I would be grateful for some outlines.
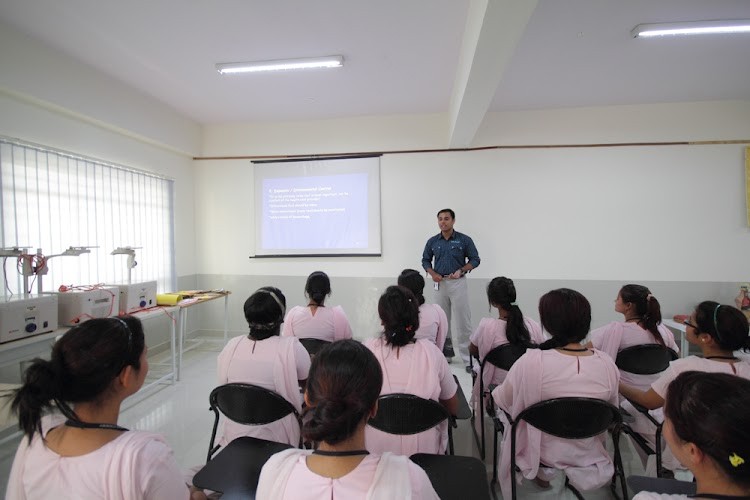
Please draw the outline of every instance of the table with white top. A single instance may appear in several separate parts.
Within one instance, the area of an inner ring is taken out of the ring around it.
[[[686,330],[687,326],[681,322],[677,322],[671,319],[662,319],[662,324],[663,324],[675,332],[680,338],[680,357],[685,357],[689,355],[689,344],[686,337]]]
[[[184,352],[190,349],[185,347],[187,339],[187,325],[189,308],[201,304],[222,298],[224,299],[224,314],[223,339],[213,339],[209,338],[189,339],[201,342],[219,341],[226,345],[228,338],[228,301],[231,291],[222,290],[218,290],[191,292],[175,292],[180,295],[189,294],[189,298],[184,299],[177,304],[179,310],[178,317],[178,349],[177,372],[177,380],[180,380]]]

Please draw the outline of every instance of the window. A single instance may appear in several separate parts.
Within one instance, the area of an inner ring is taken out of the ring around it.
[[[62,285],[84,286],[102,283],[126,283],[128,278],[127,255],[110,255],[114,249],[120,247],[135,247],[137,265],[132,270],[132,282],[157,280],[159,292],[175,289],[173,218],[173,181],[156,175],[68,153],[0,137],[0,244],[3,248],[28,247],[28,254],[36,254],[38,249],[47,257],[48,275],[41,276],[44,291],[56,290]],[[4,293],[6,297],[23,293],[22,265],[27,261],[32,266],[38,265],[41,259],[33,257],[3,257]],[[90,252],[77,256],[49,257],[63,252],[70,247],[91,247]],[[38,277],[29,277],[29,290],[36,294]]]

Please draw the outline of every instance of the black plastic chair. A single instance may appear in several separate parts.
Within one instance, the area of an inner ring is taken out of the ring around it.
[[[616,359],[616,365],[622,371],[642,375],[652,375],[660,373],[667,369],[671,361],[676,360],[678,356],[673,350],[659,344],[646,344],[629,347],[619,352]],[[662,422],[657,421],[650,413],[648,409],[634,402],[629,400],[633,407],[648,418],[656,428],[655,449],[651,448],[646,440],[626,423],[623,424],[622,430],[631,437],[636,444],[648,455],[656,454],[657,477],[663,477],[661,436],[662,432]]]
[[[410,456],[410,460],[422,468],[426,473],[439,498],[443,500],[490,500],[491,496],[487,477],[485,464],[480,459],[473,457],[417,453]],[[460,476],[460,480],[455,479]]]
[[[378,411],[374,418],[368,420],[368,425],[386,433],[400,435],[411,435],[423,432],[436,426],[444,420],[448,420],[448,450],[450,455],[454,454],[452,431],[456,426],[455,418],[450,415],[443,405],[435,401],[404,393],[394,393],[380,396],[378,400]]]
[[[479,413],[481,438],[476,434],[476,430],[474,427],[475,436],[480,452],[480,456],[484,461],[485,455],[485,429],[484,425],[485,407],[485,391],[483,375],[486,366],[489,364],[506,371],[510,370],[511,366],[525,353],[527,348],[524,346],[508,343],[496,347],[486,354],[480,364],[479,381],[479,404],[480,408]],[[487,411],[493,410],[489,415],[494,417],[494,408],[491,407],[487,409]],[[495,436],[497,436],[497,426],[495,426],[496,430]]]
[[[299,338],[300,342],[307,351],[311,358],[321,349],[331,343],[325,340],[313,338]]]
[[[293,405],[283,397],[275,392],[252,384],[236,383],[230,383],[214,388],[209,396],[210,408],[215,414],[215,418],[212,431],[207,458],[208,463],[221,445],[214,445],[219,419],[221,413],[234,422],[246,425],[264,425],[278,420],[290,414],[294,414],[301,429],[301,421],[299,413]],[[302,437],[297,446],[302,448]]]
[[[593,437],[609,430],[612,436],[615,454],[614,459],[614,472],[611,484],[612,493],[616,496],[616,482],[618,475],[621,483],[623,500],[627,500],[627,489],[619,446],[619,432],[622,422],[622,416],[617,408],[603,400],[583,397],[562,397],[539,402],[523,410],[511,423],[511,468],[512,498],[515,500],[517,496],[517,486],[515,478],[516,464],[516,432],[519,423],[523,421],[545,433],[556,437],[575,440]],[[565,485],[580,499],[584,498],[566,479]]]

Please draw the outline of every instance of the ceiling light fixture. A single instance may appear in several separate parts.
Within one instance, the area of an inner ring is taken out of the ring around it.
[[[338,68],[343,66],[343,56],[326,56],[326,57],[273,60],[249,62],[231,63],[222,63],[216,64],[216,68],[220,74],[227,74],[253,72],[278,71],[329,68]]]
[[[631,35],[635,38],[642,37],[651,37],[675,35],[729,34],[740,33],[750,33],[750,19],[744,19],[740,20],[725,20],[703,21],[672,23],[650,24],[640,24],[631,31]]]

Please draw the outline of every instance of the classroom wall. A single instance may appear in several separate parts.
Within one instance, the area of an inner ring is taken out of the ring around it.
[[[18,139],[159,174],[174,180],[175,226],[175,259],[178,288],[194,288],[196,283],[195,270],[194,177],[192,157],[200,151],[202,130],[200,126],[161,103],[100,73],[95,69],[73,60],[64,54],[24,35],[0,21],[0,79],[0,135]],[[147,329],[149,347],[161,346],[167,339],[169,321],[150,320]],[[49,343],[39,343],[11,354],[20,360],[49,353]],[[9,365],[2,368],[0,379],[7,381],[19,376],[17,366]]]
[[[0,74],[0,135],[7,136],[163,175],[175,180],[175,227],[176,269],[178,277],[193,275],[195,271],[193,177],[192,157],[200,151],[202,130],[200,126],[161,103],[104,75],[93,68],[71,59],[61,52],[24,35],[0,20],[0,67],[5,68]]]
[[[474,324],[488,311],[483,290],[490,278],[502,274],[517,280],[523,308],[534,313],[539,294],[563,285],[581,290],[593,303],[595,325],[618,318],[611,305],[621,284],[639,282],[651,286],[663,302],[665,316],[686,311],[704,297],[730,302],[740,281],[750,280],[745,262],[750,248],[750,234],[745,217],[743,144],[734,144],[553,148],[540,147],[448,153],[386,154],[381,159],[382,257],[253,259],[253,174],[250,160],[200,160],[195,162],[196,192],[197,269],[199,286],[233,289],[239,296],[232,296],[230,327],[244,332],[241,303],[253,289],[266,284],[284,284],[293,304],[305,303],[302,290],[307,273],[320,268],[332,275],[334,291],[331,303],[343,303],[361,337],[378,328],[373,318],[377,297],[404,267],[418,268],[425,239],[436,232],[435,211],[448,205],[457,211],[456,229],[472,235],[479,249],[483,264],[469,276]],[[488,114],[474,145],[545,145],[750,139],[750,102],[710,102],[502,113]],[[203,156],[335,153],[445,147],[447,123],[443,114],[424,117],[377,117],[288,124],[242,124],[205,127]],[[219,318],[207,313],[203,327],[210,330]]]

